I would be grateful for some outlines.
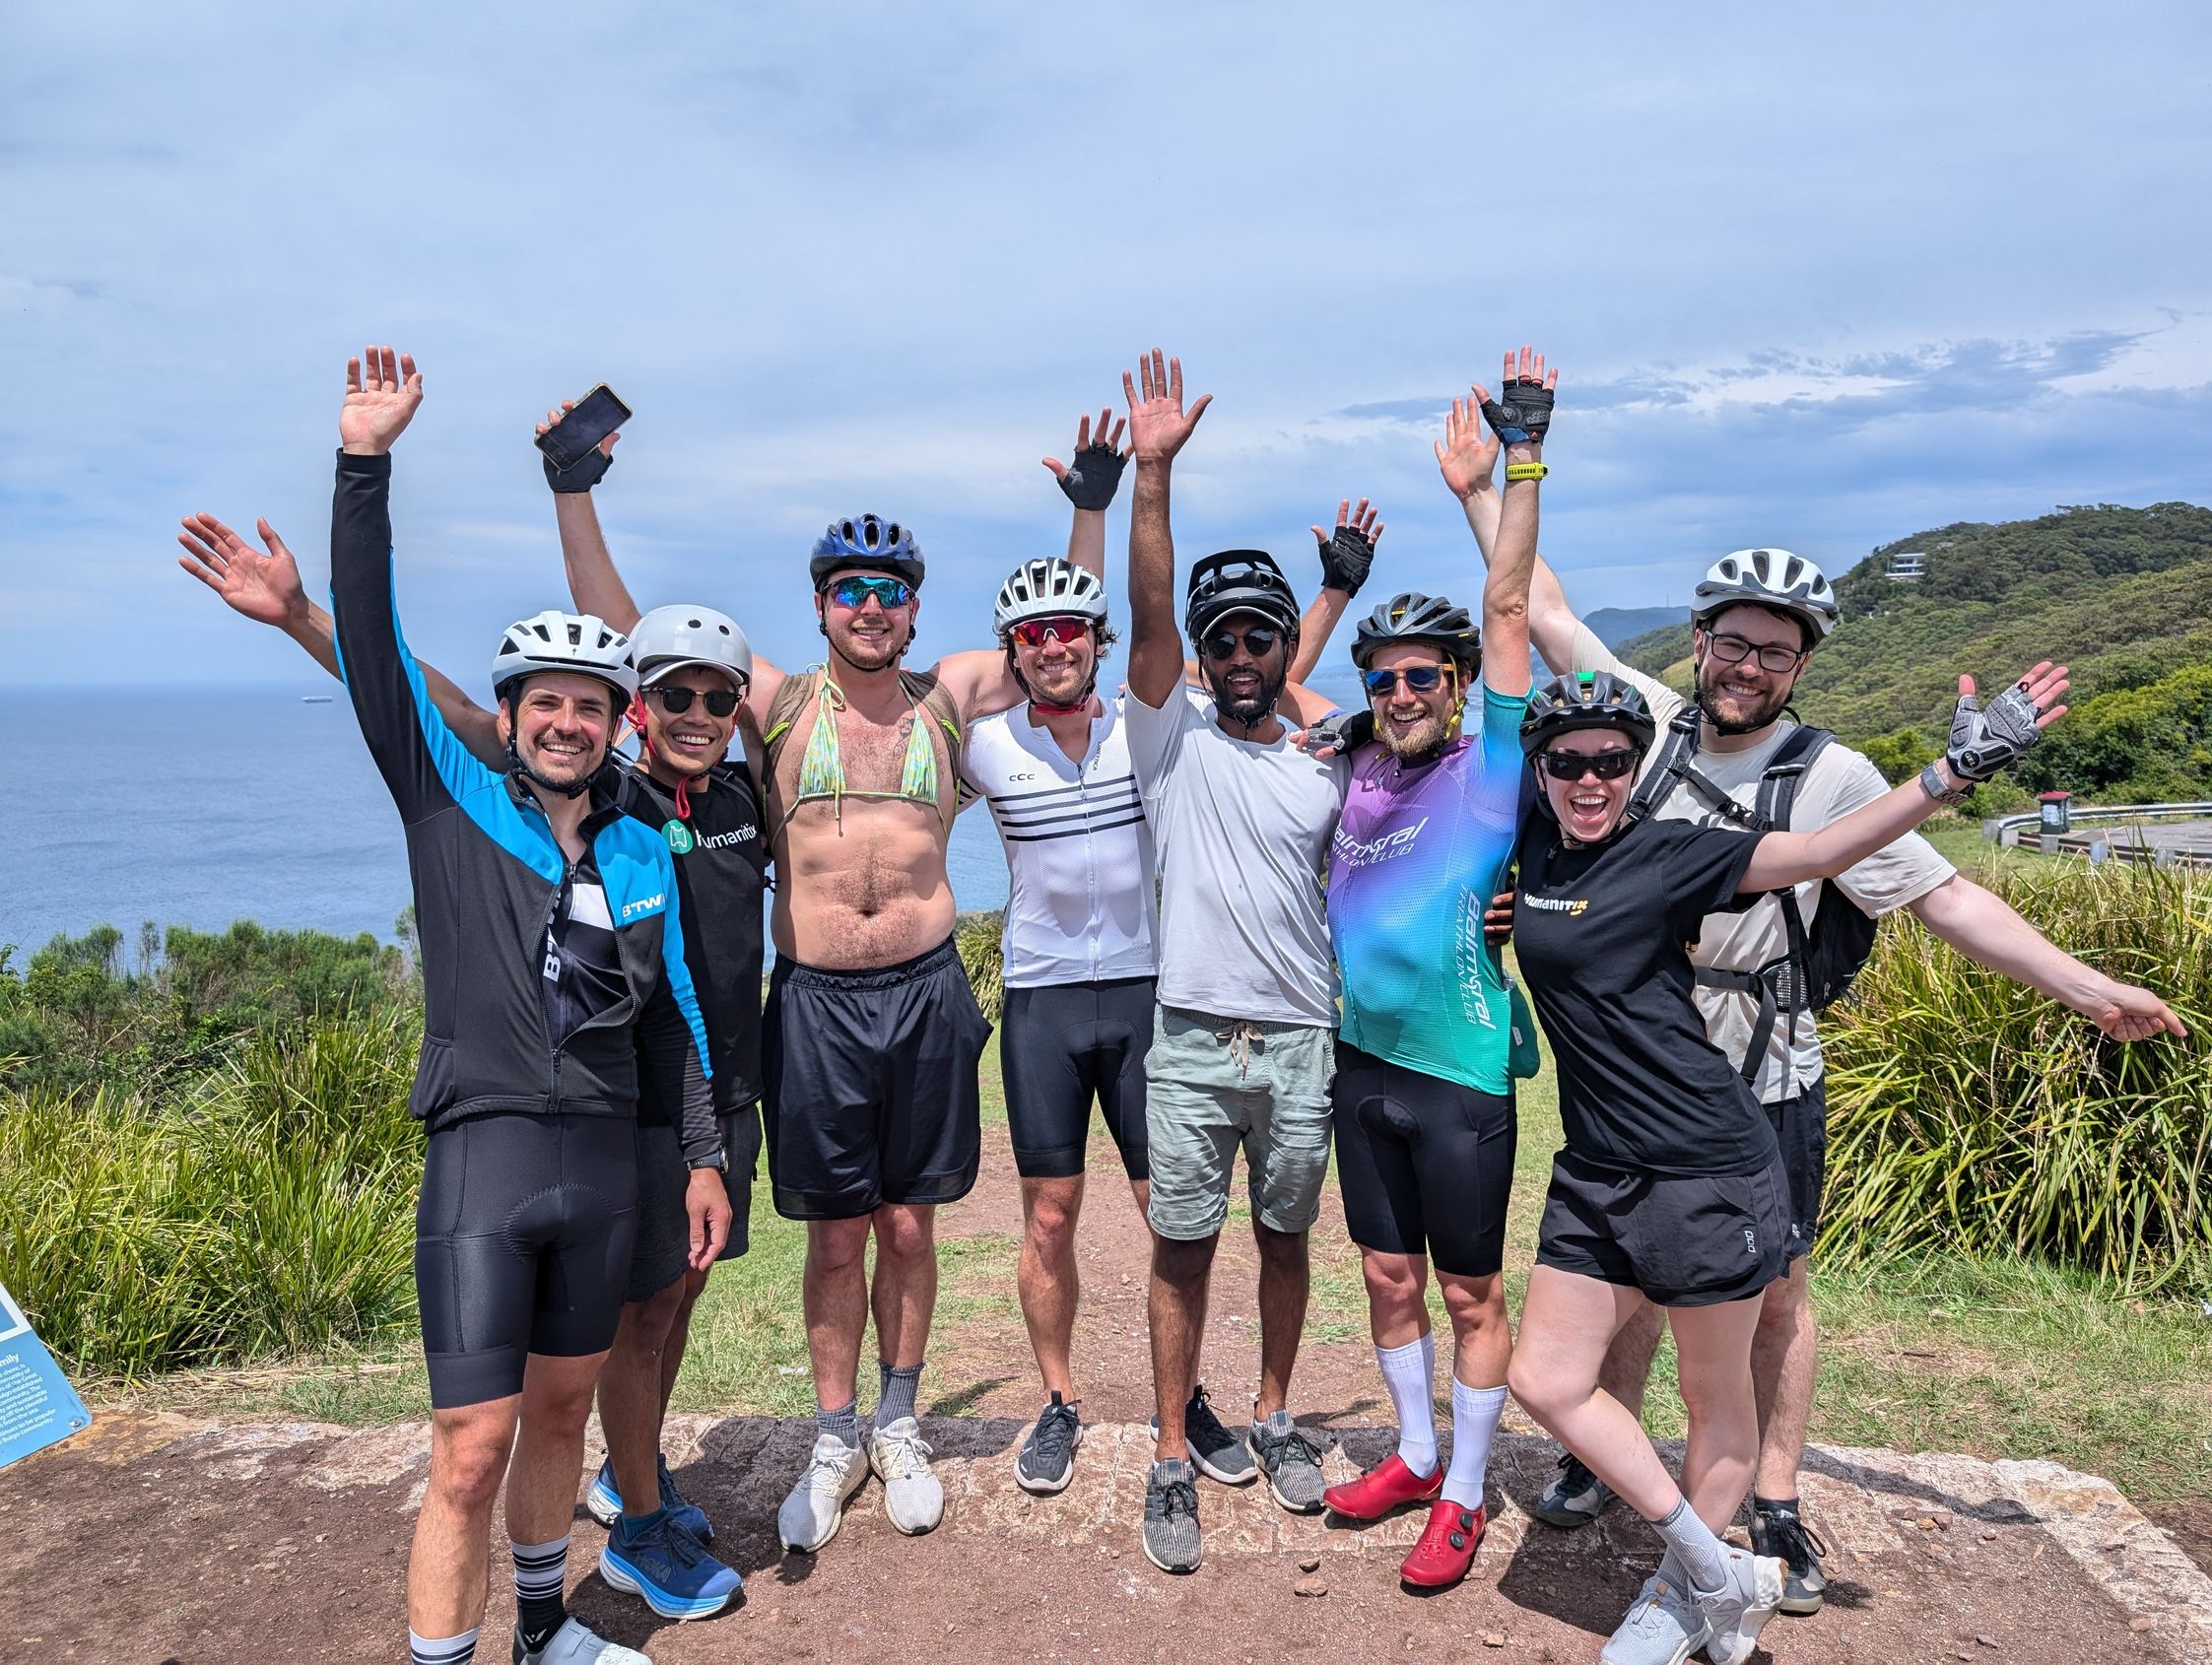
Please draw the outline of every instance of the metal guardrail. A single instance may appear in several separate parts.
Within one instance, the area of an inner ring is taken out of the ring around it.
[[[2212,817],[2212,801],[2117,806],[2074,806],[2069,808],[2069,821],[2076,822],[2096,820],[2128,821],[2159,817]],[[2017,842],[2017,834],[2023,831],[2041,826],[2041,811],[2030,811],[2002,817],[1984,819],[1981,824],[1983,840],[2008,845]]]

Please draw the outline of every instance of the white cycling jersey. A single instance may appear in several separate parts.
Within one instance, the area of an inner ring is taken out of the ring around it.
[[[1080,766],[1067,757],[1048,729],[1034,720],[1028,703],[971,723],[962,757],[962,779],[987,802],[1001,836],[1011,878],[1003,940],[1004,979],[1008,987],[1034,987],[1155,975],[1156,896],[1153,836],[1130,759],[1119,698],[1102,698],[1103,712],[1092,721],[1088,750]]]

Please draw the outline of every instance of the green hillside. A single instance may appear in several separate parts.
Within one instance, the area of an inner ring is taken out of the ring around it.
[[[2055,786],[2116,800],[2212,795],[2212,508],[2173,501],[2138,510],[2108,504],[2069,507],[2037,519],[1992,525],[1961,522],[1881,547],[1836,581],[1844,625],[1815,655],[1799,684],[1797,706],[1804,718],[1834,728],[1899,774],[1933,753],[1964,670],[1986,686],[2047,656],[2071,666],[2073,713],[2020,772],[2019,785],[2031,791]],[[1687,688],[1689,630],[1685,623],[1634,638],[1621,649],[1629,663]],[[1887,557],[1913,550],[1926,556],[1926,576],[1915,584],[1886,579]]]

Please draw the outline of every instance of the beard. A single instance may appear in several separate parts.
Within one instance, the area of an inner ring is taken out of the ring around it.
[[[1724,691],[1720,682],[1725,668],[1710,660],[1697,672],[1698,707],[1718,733],[1732,735],[1754,732],[1774,722],[1787,703],[1794,687],[1794,679],[1761,697],[1747,697]]]
[[[1071,659],[1050,666],[1040,665],[1024,674],[1016,665],[1017,676],[1032,699],[1053,706],[1075,706],[1087,701],[1096,684],[1096,662]]]
[[[1440,754],[1450,738],[1450,723],[1445,717],[1425,710],[1421,719],[1410,728],[1402,728],[1385,717],[1378,716],[1375,726],[1375,738],[1392,757],[1404,764],[1427,762]]]
[[[1209,659],[1204,663],[1204,673],[1219,712],[1248,730],[1263,722],[1273,710],[1287,681],[1287,662],[1279,662],[1272,667],[1255,667],[1259,681],[1253,693],[1240,696],[1231,692],[1228,682],[1228,670]]]

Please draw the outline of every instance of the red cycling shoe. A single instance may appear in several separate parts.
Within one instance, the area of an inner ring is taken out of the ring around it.
[[[1464,1505],[1448,1499],[1435,1501],[1429,1521],[1417,1543],[1401,1565],[1401,1577],[1406,1584],[1421,1588],[1441,1588],[1460,1582],[1468,1572],[1487,1524],[1486,1508],[1467,1509]]]
[[[1374,1522],[1403,1504],[1430,1501],[1438,1497],[1443,1480],[1443,1466],[1440,1460],[1436,1472],[1427,1477],[1416,1476],[1396,1452],[1353,1482],[1330,1487],[1322,1494],[1324,1506],[1349,1520],[1362,1523]]]

